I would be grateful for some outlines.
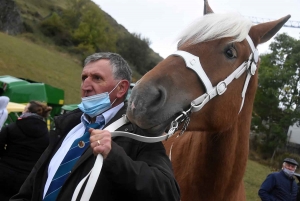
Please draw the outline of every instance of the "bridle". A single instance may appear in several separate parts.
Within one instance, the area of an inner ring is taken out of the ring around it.
[[[238,79],[245,71],[247,71],[247,75],[241,95],[242,95],[242,101],[239,112],[240,112],[243,106],[246,92],[251,76],[255,75],[256,70],[259,56],[258,50],[256,49],[252,40],[248,34],[246,39],[251,49],[251,54],[249,55],[249,59],[245,61],[225,79],[221,81],[215,86],[213,87],[211,82],[201,65],[200,58],[188,52],[179,50],[170,55],[172,55],[181,57],[185,62],[186,66],[195,72],[204,85],[207,92],[192,101],[188,110],[182,112],[175,120],[171,122],[170,128],[168,132],[171,135],[177,130],[180,123],[185,122],[183,127],[179,135],[181,135],[186,129],[189,123],[191,113],[196,112],[203,108],[205,104],[209,102],[210,100],[218,95],[222,95],[226,91],[227,87],[234,79]]]

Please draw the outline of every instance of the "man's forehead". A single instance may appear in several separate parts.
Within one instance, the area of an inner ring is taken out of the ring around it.
[[[107,61],[103,61],[99,60],[98,61],[92,62],[86,65],[83,69],[82,73],[95,73],[108,72],[112,72],[112,68],[108,60]]]
[[[111,66],[110,61],[111,60],[104,58],[102,58],[97,60],[93,61],[88,62],[90,63],[85,64],[85,66],[84,67],[92,65],[103,65],[108,66],[106,65]]]
[[[295,164],[287,162],[284,163],[291,165],[296,166]]]

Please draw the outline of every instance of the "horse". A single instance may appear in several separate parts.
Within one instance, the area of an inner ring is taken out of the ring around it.
[[[171,135],[174,130],[179,130],[163,143],[170,156],[175,177],[180,187],[182,201],[217,201],[221,200],[238,201],[246,200],[243,178],[246,169],[249,147],[249,136],[253,104],[258,83],[258,76],[259,56],[256,47],[272,38],[290,17],[288,15],[277,20],[254,25],[250,21],[239,14],[233,13],[215,14],[208,4],[205,0],[204,15],[183,33],[178,44],[178,51],[164,59],[142,77],[136,84],[128,101],[127,116],[129,120],[148,132],[153,137],[167,132]]]

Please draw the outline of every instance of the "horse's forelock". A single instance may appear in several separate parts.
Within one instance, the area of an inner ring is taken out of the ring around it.
[[[232,42],[239,42],[245,39],[252,25],[250,20],[237,13],[233,13],[219,14],[211,13],[213,14],[208,14],[203,16],[203,17],[196,21],[192,24],[181,34],[179,38],[181,39],[178,44],[178,48],[185,43],[185,45],[191,45],[196,44],[202,42],[214,40],[227,37],[232,37],[234,38]]]

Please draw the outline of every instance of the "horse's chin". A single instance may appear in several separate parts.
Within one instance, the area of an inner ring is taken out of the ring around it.
[[[171,118],[167,120],[160,124],[150,127],[145,127],[145,124],[139,124],[139,122],[134,121],[129,118],[130,122],[132,122],[132,123],[137,125],[140,128],[146,132],[149,137],[154,137],[162,135],[169,127],[170,123],[172,122],[173,118]]]
[[[154,137],[162,135],[166,130],[168,126],[168,125],[161,124],[150,128],[145,129],[141,128],[146,132],[147,132],[148,136],[150,137]]]

